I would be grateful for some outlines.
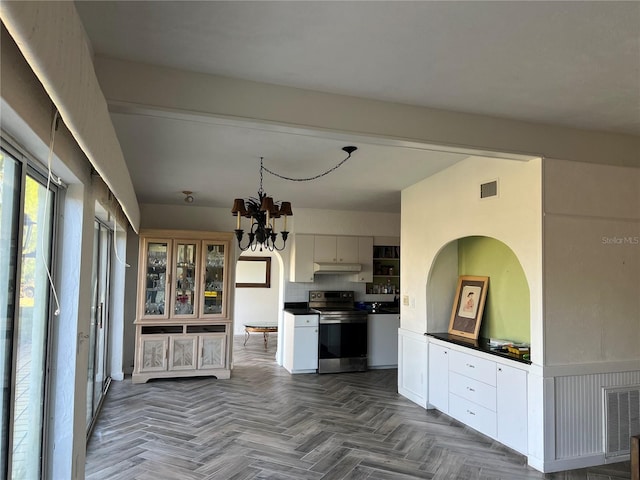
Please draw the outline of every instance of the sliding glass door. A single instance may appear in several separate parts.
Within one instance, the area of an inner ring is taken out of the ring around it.
[[[109,322],[111,254],[113,246],[113,231],[97,219],[94,223],[94,243],[92,285],[93,294],[92,299],[92,312],[89,345],[89,364],[87,382],[87,435],[89,435],[110,381],[108,366],[109,358]]]
[[[0,162],[2,204],[0,208],[0,265],[7,268],[0,269],[0,292],[2,312],[2,342],[0,348],[2,398],[0,406],[2,413],[2,430],[0,458],[1,472],[6,478],[41,479],[46,398],[46,366],[47,362],[51,288],[50,275],[53,245],[56,191],[46,186],[46,179],[2,148]],[[22,218],[21,228],[16,220]]]
[[[17,283],[18,238],[21,172],[22,165],[2,151],[0,155],[0,307],[0,408],[1,420],[0,443],[0,478],[7,478],[9,451],[9,432],[11,405],[14,320],[16,309],[17,292],[15,287]]]

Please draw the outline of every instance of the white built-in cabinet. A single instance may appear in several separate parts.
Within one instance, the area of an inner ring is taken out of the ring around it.
[[[283,366],[288,372],[293,374],[304,373],[316,373],[318,366],[318,334],[319,320],[317,314],[297,315],[287,312],[284,313],[284,334],[283,357]]]
[[[314,282],[314,262],[325,263],[359,263],[362,267],[361,271],[355,274],[349,274],[352,281],[357,282],[371,282],[373,278],[373,237],[343,236],[327,235],[295,234],[291,251],[290,274],[290,282]]]
[[[527,453],[528,437],[528,426],[527,419],[528,415],[527,400],[527,371],[504,364],[497,365],[496,392],[498,417],[497,418],[497,436],[500,442],[522,453]]]
[[[314,252],[314,262],[341,263],[358,263],[358,237],[345,236],[315,235]]]
[[[373,237],[358,237],[358,256],[357,261],[362,267],[361,271],[354,275],[354,281],[367,283],[373,281]]]
[[[290,282],[314,282],[314,267],[313,263],[315,238],[314,235],[300,234],[295,234],[291,250],[290,269]]]
[[[428,388],[428,403],[432,406],[484,434],[526,455],[528,450],[527,366],[517,362],[485,354],[475,350],[452,344],[442,343],[429,339],[428,368],[429,375]]]
[[[215,376],[219,378],[230,378],[230,370],[232,322],[228,315],[229,269],[229,256],[232,234],[195,231],[142,230],[140,240],[137,317],[135,321],[136,335],[134,368],[132,379],[134,383],[141,383],[153,378],[196,376]]]
[[[449,349],[433,343],[429,343],[428,352],[428,400],[431,405],[447,415],[449,411]]]

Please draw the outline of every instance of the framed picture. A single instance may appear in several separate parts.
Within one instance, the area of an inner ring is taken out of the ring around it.
[[[454,300],[448,332],[450,334],[472,339],[476,340],[478,337],[489,284],[489,277],[485,276],[460,276],[458,280],[457,290]]]
[[[271,270],[271,257],[260,257],[240,256],[236,266],[236,288],[270,288]]]

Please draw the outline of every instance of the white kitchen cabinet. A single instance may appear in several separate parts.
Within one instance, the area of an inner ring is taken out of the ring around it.
[[[525,365],[509,360],[451,343],[444,344],[430,339],[429,344],[428,368],[429,404],[469,426],[523,454],[528,454],[528,435],[527,370]]]
[[[288,372],[293,374],[304,373],[316,373],[318,366],[318,314],[295,315],[285,311],[284,320],[284,331],[283,366]]]
[[[373,237],[358,237],[358,257],[357,262],[362,266],[361,271],[354,275],[353,280],[357,282],[373,282]]]
[[[430,342],[428,357],[428,403],[445,414],[449,413],[449,349]]]
[[[314,282],[314,254],[315,236],[306,234],[296,234],[293,243],[291,251],[290,270],[290,281],[295,282]]]
[[[337,263],[358,263],[358,237],[344,236],[316,235],[314,247],[314,262]]]
[[[527,452],[528,425],[527,396],[527,373],[523,370],[506,365],[498,364],[496,373],[497,381],[497,409],[500,413],[497,424],[497,439],[502,443],[520,452]]]
[[[327,263],[356,263],[361,265],[361,271],[355,274],[349,273],[347,277],[350,281],[359,282],[370,282],[373,278],[373,262],[372,258],[373,242],[373,237],[342,236],[324,235],[296,234],[292,245],[290,267],[290,282],[314,282],[314,262]]]
[[[400,326],[400,317],[396,314],[368,314],[368,356],[367,363],[369,368],[396,368],[398,364],[398,329]]]

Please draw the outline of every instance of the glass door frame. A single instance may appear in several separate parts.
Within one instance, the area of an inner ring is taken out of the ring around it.
[[[111,292],[113,256],[112,251],[114,240],[113,231],[109,225],[96,217],[94,221],[94,249],[92,281],[94,281],[93,275],[96,275],[94,290],[92,294],[92,323],[91,327],[88,363],[88,374],[91,373],[92,378],[87,377],[87,440],[89,439],[111,381],[110,371],[111,337]],[[103,374],[101,385],[97,385],[96,377]],[[98,368],[101,361],[102,369]]]
[[[23,260],[26,185],[28,176],[43,188],[49,190],[47,207],[50,211],[48,220],[48,268],[53,284],[57,288],[56,278],[58,251],[59,218],[65,190],[55,182],[49,181],[49,172],[39,162],[2,136],[0,143],[4,151],[20,164],[20,174],[18,198],[18,219],[15,279],[16,285],[14,295],[15,309],[13,313],[12,326],[10,377],[10,391],[9,400],[6,471],[0,473],[13,476],[15,428],[16,414],[16,386],[18,379],[19,342],[20,330],[19,326],[20,314],[20,286],[22,282]],[[49,367],[51,363],[54,328],[52,318],[56,305],[49,278],[45,278],[47,295],[43,333],[44,339],[42,357],[42,396],[40,402],[40,415],[41,425],[39,443],[38,471],[40,476],[44,474],[48,459],[48,448],[51,388],[51,376]]]

